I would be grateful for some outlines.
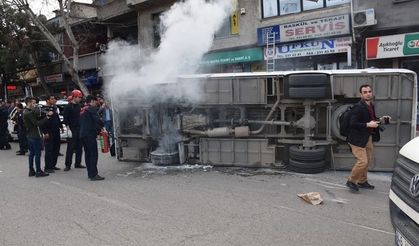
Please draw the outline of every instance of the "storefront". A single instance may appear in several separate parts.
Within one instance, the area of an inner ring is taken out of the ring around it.
[[[388,68],[406,68],[419,73],[419,31],[414,33],[410,33],[366,38],[366,47],[365,51],[367,63],[367,67]]]
[[[31,84],[36,83],[36,79],[38,75],[37,70],[35,69],[30,69],[22,71],[21,71],[16,74],[17,78],[17,79],[10,81],[9,81],[4,85],[7,92],[7,98],[11,100],[12,99],[18,99],[22,100],[27,96],[32,95]]]
[[[331,69],[345,69],[354,67],[352,60],[352,41],[350,23],[350,18],[347,13],[342,15],[332,16],[315,19],[277,25],[259,28],[257,30],[258,45],[263,47],[265,62],[269,60],[274,60],[274,70],[280,71],[289,70],[308,70]],[[270,35],[270,40],[267,39]]]
[[[263,59],[262,48],[257,47],[255,48],[250,48],[237,50],[233,50],[218,52],[209,53],[204,56],[201,62],[200,73],[220,73],[243,72],[248,72],[261,71],[263,67]]]
[[[44,76],[44,80],[47,85],[49,89],[50,93],[58,95],[61,91],[65,90],[64,77],[65,76],[61,73],[57,73],[55,74],[51,74]],[[44,92],[39,95],[39,94],[34,92],[35,95],[42,96],[44,93],[45,95],[45,91],[42,91]],[[40,79],[38,77],[38,83],[40,83]]]

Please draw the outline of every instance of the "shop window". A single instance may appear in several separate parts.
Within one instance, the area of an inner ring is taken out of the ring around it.
[[[317,66],[317,70],[336,70],[337,68],[337,63],[335,62],[331,62],[333,63],[328,63],[322,64],[318,63]]]
[[[350,3],[350,0],[262,0],[262,17],[265,18],[281,15],[285,15],[294,13],[298,13],[304,11],[323,8],[330,7],[338,5]]]

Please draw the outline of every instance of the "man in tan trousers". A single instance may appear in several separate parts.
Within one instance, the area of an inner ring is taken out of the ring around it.
[[[346,184],[352,191],[357,191],[361,188],[370,189],[374,189],[374,186],[368,183],[367,175],[369,166],[373,164],[373,142],[377,142],[380,140],[379,125],[384,122],[388,123],[391,117],[385,116],[377,119],[374,106],[372,102],[373,94],[371,86],[367,84],[360,86],[359,90],[361,98],[360,102],[354,105],[351,112],[350,123],[350,131],[347,140],[356,159],[356,162],[353,167],[350,175]]]

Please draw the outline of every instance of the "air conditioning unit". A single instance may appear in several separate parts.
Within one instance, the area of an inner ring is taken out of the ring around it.
[[[369,9],[368,9],[360,11],[354,11],[353,16],[353,27],[360,27],[369,26],[377,24],[377,22],[375,18],[375,12],[373,8]]]

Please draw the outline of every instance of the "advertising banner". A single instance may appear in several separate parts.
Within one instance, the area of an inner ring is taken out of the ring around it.
[[[259,48],[254,48],[239,50],[220,52],[216,52],[207,54],[202,58],[201,65],[213,65],[228,64],[248,62],[257,61],[263,60],[262,49],[258,47]]]
[[[350,21],[349,15],[345,14],[346,15],[341,15],[321,18],[317,19],[301,21],[280,25],[280,42],[288,42],[301,40],[314,39],[324,37],[328,37],[341,35],[350,34]]]
[[[368,60],[389,58],[409,56],[414,56],[419,55],[419,33],[410,33],[406,34],[392,35],[387,36],[375,37],[366,39],[366,54]]]
[[[299,57],[320,55],[340,53],[344,53],[347,52],[349,47],[352,42],[352,39],[349,35],[348,37],[336,38],[325,39],[284,44],[280,45],[277,45],[274,53],[266,48],[264,50],[264,59],[267,60],[267,58],[281,59]]]

